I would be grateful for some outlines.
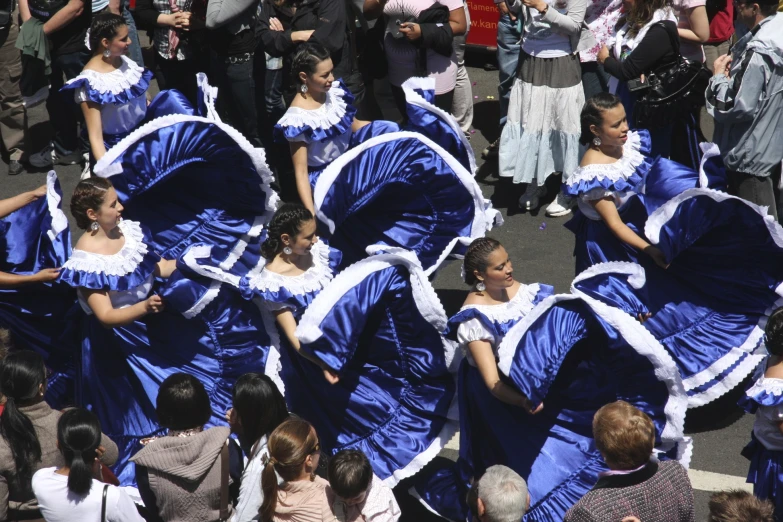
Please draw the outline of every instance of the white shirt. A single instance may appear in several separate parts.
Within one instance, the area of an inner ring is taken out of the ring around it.
[[[42,469],[35,473],[32,480],[33,491],[38,501],[39,508],[46,522],[71,522],[75,521],[88,522],[100,520],[103,490],[105,484],[93,479],[91,489],[86,496],[80,497],[70,492],[67,486],[68,477],[55,473],[56,467]],[[139,514],[134,503],[124,491],[117,487],[109,485],[107,493],[106,512],[106,522],[145,522]]]
[[[263,461],[268,457],[267,440],[267,436],[262,436],[254,449],[254,453],[252,457],[248,462],[242,474],[239,496],[236,508],[233,516],[230,522],[248,522],[260,520],[260,509],[263,502],[264,495],[261,487],[261,477],[264,467]]]

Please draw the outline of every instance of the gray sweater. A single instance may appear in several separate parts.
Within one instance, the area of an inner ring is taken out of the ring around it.
[[[584,21],[589,0],[567,0],[567,14],[562,14],[553,8],[547,9],[542,21],[549,24],[554,32],[569,37],[571,44],[572,53],[577,53],[594,47],[597,43],[592,32]],[[506,0],[510,10],[522,18],[523,24],[527,24],[530,18],[530,9],[525,6],[521,0]]]
[[[5,439],[0,436],[0,520],[7,520],[9,510],[15,510],[24,511],[37,509],[37,501],[32,490],[31,477],[25,484],[19,485],[13,479],[16,474],[16,467],[10,447]],[[35,405],[20,407],[19,410],[31,420],[41,447],[42,453],[41,461],[33,465],[33,473],[43,468],[52,467],[62,467],[65,463],[62,455],[57,448],[57,424],[62,412],[53,409],[43,401]],[[118,449],[115,443],[104,434],[100,443],[106,450],[101,460],[104,465],[111,466],[116,462],[118,457]]]

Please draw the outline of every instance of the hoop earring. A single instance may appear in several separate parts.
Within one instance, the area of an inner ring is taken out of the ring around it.
[[[289,246],[285,246],[283,250],[283,253],[287,255],[291,255],[292,254],[292,250]]]
[[[599,147],[602,143],[601,139],[597,136],[593,138],[592,142],[594,146]]]
[[[300,88],[300,92],[303,94],[305,94],[308,92],[308,88],[306,84],[301,84]]]
[[[100,227],[97,221],[93,221],[90,226],[91,231],[96,232]]]
[[[486,290],[486,285],[481,281],[479,281],[476,285],[476,289],[478,292],[482,292]]]
[[[104,58],[109,58],[111,55],[111,51],[108,49],[107,49],[102,52]]]

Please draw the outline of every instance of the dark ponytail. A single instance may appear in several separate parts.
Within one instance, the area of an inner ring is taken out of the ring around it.
[[[303,222],[314,219],[312,213],[302,205],[297,203],[285,203],[275,213],[267,229],[267,236],[261,247],[261,254],[267,261],[271,261],[278,254],[283,250],[283,244],[280,238],[283,234],[287,234],[293,239],[301,230]]]
[[[765,330],[765,343],[768,351],[772,354],[778,356],[783,355],[783,306],[774,310],[769,316]]]
[[[485,272],[487,268],[487,259],[489,255],[501,246],[500,242],[490,237],[476,238],[469,246],[466,252],[463,263],[465,282],[472,286],[478,282],[478,281],[473,271]]]
[[[97,416],[90,411],[80,408],[74,408],[64,412],[58,421],[57,436],[59,447],[69,471],[67,486],[69,491],[80,496],[85,496],[91,489],[93,477],[93,466],[97,456],[96,451],[100,445],[101,439],[101,427]]]
[[[0,436],[5,439],[11,450],[16,468],[15,480],[21,485],[31,480],[35,464],[41,461],[41,446],[31,421],[18,407],[28,404],[33,404],[40,399],[40,385],[45,385],[46,373],[43,357],[33,351],[19,351],[8,354],[0,365],[0,390],[6,397],[5,409],[0,417]]]
[[[89,38],[90,49],[94,55],[102,52],[101,46],[101,42],[104,38],[110,41],[116,36],[120,27],[128,24],[123,17],[123,16],[111,13],[103,13],[94,16],[90,27]]]
[[[600,127],[603,122],[603,113],[607,110],[613,109],[622,103],[619,97],[613,94],[601,92],[588,99],[582,109],[580,116],[581,133],[579,141],[583,145],[590,145],[595,136],[589,128],[593,125]]]

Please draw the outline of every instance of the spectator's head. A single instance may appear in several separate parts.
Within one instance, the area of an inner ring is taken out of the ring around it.
[[[612,93],[599,93],[588,99],[582,109],[580,117],[581,131],[580,142],[584,145],[591,145],[606,150],[622,148],[625,143],[627,134],[629,130],[625,110],[619,98]]]
[[[124,208],[119,199],[117,194],[110,181],[104,178],[96,177],[91,177],[79,182],[75,188],[70,204],[71,212],[75,219],[79,228],[83,230],[90,230],[94,232],[101,228],[105,231],[113,230],[119,222]]]
[[[13,347],[13,341],[10,330],[2,328],[0,328],[0,362],[2,362],[8,354]]]
[[[331,489],[339,497],[348,505],[355,505],[364,502],[373,477],[373,471],[369,461],[362,451],[356,450],[342,450],[331,458],[328,465],[328,477]]]
[[[617,401],[604,406],[597,411],[593,420],[593,434],[596,446],[602,455],[609,468],[613,470],[632,470],[638,468],[649,461],[654,447],[655,439],[655,429],[652,421],[648,415],[626,402],[622,401]]]
[[[514,284],[512,263],[507,252],[500,242],[490,237],[484,237],[473,240],[466,251],[463,263],[464,278],[466,283],[472,286],[481,285],[488,289],[506,289]]]
[[[709,502],[709,515],[708,522],[774,522],[774,506],[771,501],[759,499],[749,492],[741,490],[718,491],[712,495]]]
[[[783,306],[773,311],[769,316],[765,330],[765,339],[767,350],[772,354],[778,356],[783,355]]]
[[[58,447],[69,470],[67,486],[69,491],[83,497],[90,491],[93,475],[93,466],[97,456],[97,450],[101,442],[101,428],[99,420],[95,414],[82,408],[74,408],[64,412],[58,421],[57,430]]]
[[[495,465],[488,468],[484,474],[479,480],[474,482],[468,495],[468,503],[472,511],[480,522],[519,522],[530,506],[530,498],[525,480],[514,471],[504,465]]]
[[[262,522],[271,522],[277,508],[278,482],[277,474],[283,481],[290,482],[304,480],[313,480],[314,474],[320,460],[320,445],[316,431],[310,423],[298,417],[291,416],[276,428],[269,437],[268,446],[269,458],[262,473],[262,488],[264,495],[263,503],[260,510]]]
[[[778,0],[746,0],[735,3],[735,11],[737,20],[749,29],[753,29],[763,20],[768,17],[776,14],[779,8]]]
[[[212,413],[209,398],[202,383],[194,376],[184,373],[175,373],[166,378],[161,384],[157,398],[156,407],[156,412],[160,426],[172,430],[180,431],[200,428],[208,422]]]
[[[334,79],[333,73],[333,63],[328,50],[318,43],[307,42],[299,45],[293,53],[291,69],[293,84],[298,91],[306,96],[311,95],[322,95],[329,90]]]
[[[37,353],[30,351],[16,351],[7,355],[0,365],[0,391],[6,398],[5,408],[0,418],[0,435],[7,443],[11,450],[16,468],[16,479],[20,485],[31,480],[34,464],[41,460],[41,448],[37,435],[29,418],[19,409],[39,403],[43,400],[46,389],[46,370],[43,358]]]
[[[672,0],[623,0],[623,10],[626,15],[626,20],[630,27],[629,36],[635,36],[642,27],[652,20],[653,16],[658,9],[671,8]]]
[[[263,436],[269,437],[272,431],[288,417],[287,407],[284,398],[274,383],[268,376],[258,373],[247,373],[238,378],[233,388],[230,421],[232,428],[246,444],[253,444]]]
[[[301,204],[295,203],[285,203],[275,213],[267,229],[267,237],[261,246],[261,255],[269,262],[278,255],[305,255],[309,253],[312,247],[318,240],[316,233],[316,224],[311,212]]]
[[[129,36],[129,31],[124,18],[120,15],[109,13],[103,13],[93,16],[89,34],[89,44],[93,55],[101,54],[107,59],[111,59],[126,54],[131,44],[131,40]]]

